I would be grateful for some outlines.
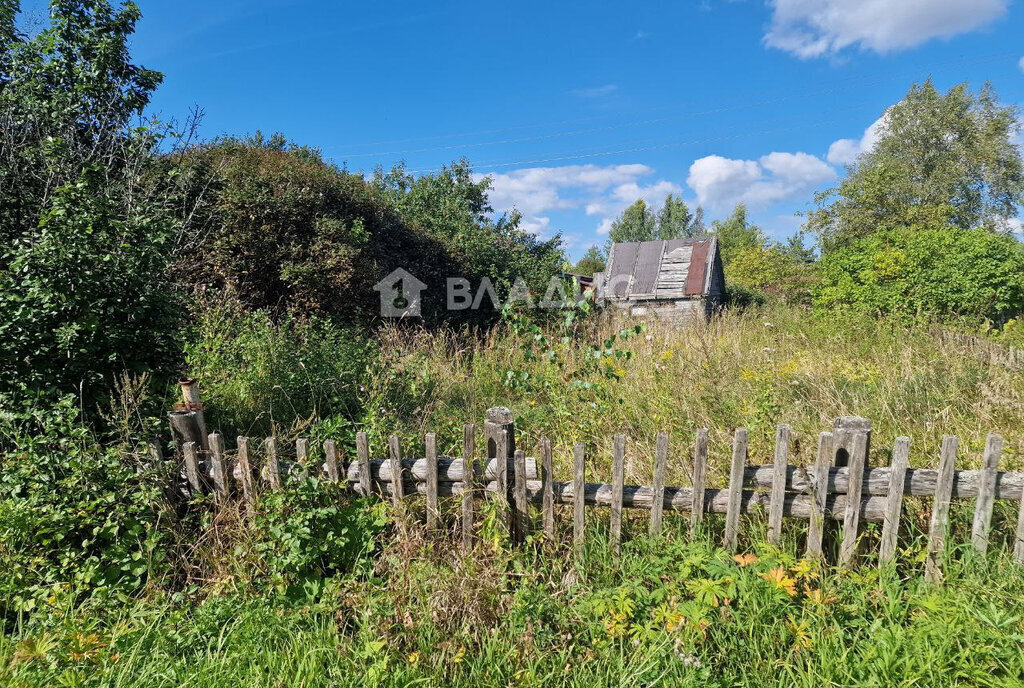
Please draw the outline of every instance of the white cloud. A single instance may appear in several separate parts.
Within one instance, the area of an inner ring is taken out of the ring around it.
[[[1024,240],[1024,222],[1018,217],[1004,219],[1001,223],[1000,229],[1016,235],[1021,239]]]
[[[540,236],[546,234],[550,227],[550,217],[537,217],[525,218],[519,223],[519,228],[528,233]]]
[[[627,206],[640,198],[650,205],[658,206],[663,203],[668,194],[682,194],[682,189],[678,184],[665,180],[661,180],[653,184],[646,186],[641,186],[634,182],[625,183],[618,186],[613,190],[613,196]]]
[[[698,202],[716,212],[726,211],[739,202],[755,208],[763,207],[805,194],[817,186],[836,177],[835,169],[819,158],[805,153],[772,152],[756,160],[731,159],[716,155],[707,156],[694,161],[690,167],[686,183],[696,192]]]
[[[770,0],[773,12],[770,27],[764,39],[768,46],[790,52],[803,59],[838,53],[851,45],[882,54],[913,47],[934,38],[946,38],[983,27],[1006,13],[1009,0]]]
[[[583,203],[577,196],[582,196],[586,199],[599,195],[618,185],[629,183],[655,172],[652,168],[642,164],[604,165],[572,165],[556,167],[541,167],[520,169],[505,173],[476,175],[477,179],[490,176],[492,182],[489,198],[493,207],[500,211],[509,210],[514,208],[527,215],[533,215],[551,210],[577,207]],[[598,213],[599,199],[590,200]],[[562,196],[563,192],[569,192],[577,198]]]
[[[682,187],[677,183],[662,179],[642,184],[643,178],[654,175],[655,169],[643,164],[623,164],[619,165],[576,165],[529,168],[487,175],[476,175],[477,179],[491,177],[490,202],[497,212],[503,212],[515,209],[523,213],[522,228],[540,235],[550,234],[552,228],[548,212],[583,208],[585,215],[598,218],[597,233],[606,234],[612,221],[624,208],[638,199],[642,199],[654,206],[660,206],[669,193],[682,194]]]
[[[1024,56],[1022,56],[1018,62],[1018,66],[1023,72],[1024,70]]]
[[[834,165],[845,165],[852,164],[861,154],[872,150],[884,131],[887,118],[884,114],[867,128],[860,139],[838,139],[830,145],[826,158],[828,162]]]
[[[574,89],[569,93],[572,95],[585,98],[595,98],[609,95],[617,91],[618,86],[614,84],[606,84],[600,86],[594,87]]]

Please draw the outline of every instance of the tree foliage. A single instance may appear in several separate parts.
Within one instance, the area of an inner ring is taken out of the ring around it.
[[[768,245],[768,239],[760,227],[749,222],[747,218],[747,210],[745,204],[738,204],[730,217],[723,221],[716,220],[712,222],[712,232],[718,239],[719,248],[724,263],[727,267],[740,252],[753,249],[765,249]]]
[[[373,285],[396,269],[402,268],[427,285],[422,304],[427,323],[450,318],[484,320],[495,316],[488,298],[480,311],[446,311],[446,290],[448,277],[467,277],[475,288],[486,275],[494,284],[500,299],[519,276],[541,290],[563,261],[559,237],[544,242],[518,228],[518,216],[491,219],[487,198],[488,180],[474,181],[469,165],[461,162],[434,175],[411,177],[400,167],[387,174],[379,173],[372,182],[327,163],[315,149],[290,144],[280,135],[265,139],[259,135],[245,139],[225,139],[183,153],[175,164],[189,180],[189,187],[206,189],[199,216],[192,220],[195,250],[182,255],[196,287],[228,295],[246,310],[330,317],[340,322],[366,323],[379,317],[379,296]]]
[[[594,273],[603,271],[606,266],[606,259],[605,255],[598,246],[592,245],[574,267],[573,272],[584,275],[593,275]]]
[[[57,0],[51,4],[51,25],[31,39],[16,32],[5,10],[0,81],[0,343],[0,395],[27,388],[80,392],[87,401],[103,395],[120,370],[148,370],[174,363],[173,293],[163,279],[174,226],[160,190],[166,178],[153,173],[154,152],[160,135],[137,122],[161,76],[130,62],[127,43],[140,13],[130,2],[116,10],[105,0]]]
[[[696,213],[691,212],[687,204],[679,196],[669,193],[661,208],[656,211],[642,199],[637,200],[623,211],[612,223],[609,233],[609,243],[634,242],[657,240],[666,240],[693,237],[703,232],[703,209],[698,207]]]
[[[1004,231],[1024,197],[1024,164],[1013,138],[1018,128],[1015,108],[1000,105],[993,90],[987,85],[974,94],[964,83],[941,95],[930,81],[912,87],[905,98],[886,112],[880,136],[873,149],[861,155],[840,185],[819,197],[819,207],[810,216],[807,229],[817,233],[823,250],[820,269],[821,281],[814,301],[821,308],[852,307],[877,312],[899,312],[946,319],[963,318],[1003,321],[1023,311],[1021,244]]]
[[[1017,214],[1017,207],[1024,199],[1024,166],[1013,138],[1019,127],[1016,108],[1000,105],[993,89],[987,85],[974,94],[963,83],[941,94],[930,81],[911,87],[905,98],[885,112],[880,137],[873,149],[861,155],[838,186],[818,196],[819,207],[810,216],[808,225],[827,249],[853,239],[900,227],[931,227],[937,222],[946,222],[951,228],[966,229],[984,226],[996,230]]]
[[[489,277],[496,285],[501,296],[519,276],[542,293],[550,277],[558,272],[563,259],[560,235],[544,240],[519,228],[520,215],[516,213],[500,215],[495,221],[491,219],[493,211],[486,197],[492,181],[487,177],[476,179],[467,160],[461,160],[443,168],[435,173],[414,177],[398,166],[386,174],[378,173],[374,179],[374,186],[381,191],[404,221],[422,228],[461,260],[468,270],[467,277]]]
[[[943,225],[929,227],[916,226],[899,232],[875,233],[870,236],[850,241],[843,247],[826,253],[821,264],[821,281],[816,290],[816,305],[821,308],[852,307],[876,313],[903,313],[974,321],[985,319],[1000,323],[1020,312],[1024,303],[1024,250],[1015,239],[980,228],[954,231]]]

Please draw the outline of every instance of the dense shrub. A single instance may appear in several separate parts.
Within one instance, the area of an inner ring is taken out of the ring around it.
[[[727,268],[726,273],[731,295],[738,294],[737,288],[783,299],[790,303],[810,303],[810,291],[815,281],[814,266],[809,263],[799,262],[777,245],[766,246],[758,244],[753,246],[739,248],[735,251]],[[731,303],[736,303],[735,299],[730,299]]]
[[[15,31],[13,13],[0,16],[5,41],[0,50],[0,218],[0,396],[10,396],[22,388],[79,394],[88,409],[104,398],[119,372],[166,368],[174,359],[173,293],[163,274],[170,252],[173,224],[159,192],[163,179],[151,174],[153,154],[160,137],[137,122],[161,76],[131,63],[126,44],[140,13],[132,3],[116,10],[103,0],[53,2],[51,26],[30,39]]]
[[[497,315],[485,300],[486,309],[447,312],[446,285],[447,277],[489,278],[503,295],[520,274],[532,284],[542,284],[559,269],[562,256],[558,241],[542,242],[516,228],[517,217],[490,221],[485,182],[473,183],[467,166],[413,179],[399,170],[369,183],[362,176],[333,167],[314,150],[288,144],[280,135],[267,139],[258,136],[243,140],[226,140],[202,146],[176,157],[174,164],[193,192],[200,209],[191,219],[194,251],[183,257],[182,272],[191,288],[212,289],[234,298],[247,310],[268,310],[274,317],[289,311],[328,316],[338,321],[366,323],[379,317],[379,296],[373,285],[397,268],[403,268],[427,285],[421,304],[427,323],[450,319],[486,321]]]
[[[1014,238],[984,229],[957,230],[942,226],[880,233],[852,241],[840,248],[824,253],[820,267],[821,282],[815,291],[815,304],[820,308],[850,307],[876,313],[900,313],[945,318],[988,319],[1000,323],[1024,310],[1024,249]]]
[[[251,530],[254,550],[271,584],[280,590],[294,594],[317,595],[324,578],[332,576],[366,574],[372,567],[371,554],[375,547],[375,538],[387,521],[382,503],[371,507],[358,500],[353,500],[350,493],[336,485],[322,482],[313,478],[293,481],[284,491],[266,493],[261,499]]]
[[[15,448],[0,455],[0,571],[0,620],[12,621],[19,612],[60,611],[62,605],[88,598],[123,598],[137,591],[163,563],[165,531],[156,527],[161,486],[166,484],[152,465],[131,447],[120,445],[102,447],[77,420],[76,400],[68,395],[44,412],[35,405],[26,406],[35,421],[29,425],[43,430],[22,435],[7,415],[0,429]]]

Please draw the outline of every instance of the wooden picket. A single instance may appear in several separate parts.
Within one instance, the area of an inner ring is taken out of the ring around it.
[[[1020,501],[1020,513],[1013,545],[1015,559],[1024,565],[1024,473],[998,471],[1004,440],[997,434],[988,435],[980,470],[955,470],[959,442],[956,437],[944,437],[937,469],[909,469],[910,438],[896,437],[889,468],[869,468],[870,422],[856,418],[840,418],[832,432],[820,433],[814,465],[796,466],[789,464],[793,434],[788,425],[777,428],[773,463],[748,467],[748,432],[742,427],[734,431],[727,489],[707,487],[708,429],[698,429],[693,446],[692,487],[666,486],[667,467],[683,464],[683,456],[674,456],[669,434],[661,431],[656,439],[651,486],[624,485],[626,435],[618,434],[612,439],[612,483],[586,483],[586,444],[575,444],[571,481],[555,481],[551,440],[542,437],[537,460],[516,447],[514,421],[508,408],[489,409],[485,423],[486,459],[478,457],[474,424],[464,426],[461,457],[439,456],[434,432],[424,436],[425,458],[404,457],[398,435],[388,436],[385,458],[372,459],[367,433],[355,433],[355,458],[347,464],[335,441],[323,442],[323,460],[311,457],[307,438],[296,441],[294,462],[280,458],[277,438],[267,438],[257,451],[247,437],[238,437],[235,451],[228,453],[221,434],[208,435],[208,451],[192,441],[180,447],[184,488],[196,494],[210,490],[220,504],[237,493],[251,509],[260,489],[279,490],[288,476],[316,475],[368,497],[379,495],[403,510],[407,496],[426,495],[426,527],[437,530],[444,521],[440,498],[460,495],[462,544],[467,551],[475,545],[476,500],[486,495],[498,500],[499,515],[507,521],[513,544],[531,541],[531,504],[540,506],[544,541],[556,541],[556,504],[572,505],[572,537],[577,553],[582,551],[586,507],[609,507],[609,540],[614,554],[620,554],[623,531],[623,509],[648,509],[650,535],[661,533],[665,511],[691,512],[691,530],[697,530],[705,513],[725,514],[723,545],[730,550],[740,550],[741,514],[764,511],[767,515],[767,541],[780,544],[784,518],[808,520],[805,556],[822,558],[826,520],[842,522],[837,564],[851,568],[863,553],[861,522],[882,522],[877,563],[885,567],[895,559],[904,496],[931,497],[932,507],[925,566],[927,580],[939,584],[948,540],[950,507],[953,499],[975,498],[970,544],[982,556],[988,551],[995,501]],[[156,445],[153,456],[164,456]]]

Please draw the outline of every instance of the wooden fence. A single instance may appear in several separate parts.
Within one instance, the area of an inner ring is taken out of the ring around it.
[[[652,485],[624,485],[625,435],[613,437],[611,484],[586,482],[586,445],[576,444],[571,481],[554,481],[551,441],[542,439],[537,459],[516,448],[514,419],[507,407],[490,408],[483,428],[484,447],[478,450],[476,426],[465,425],[462,457],[438,456],[435,434],[425,435],[425,458],[405,457],[398,436],[390,436],[385,458],[373,458],[366,433],[356,433],[356,457],[347,463],[331,439],[323,443],[323,461],[311,461],[308,439],[298,439],[293,460],[280,458],[279,443],[273,436],[263,442],[260,462],[251,454],[249,438],[239,436],[235,452],[227,453],[222,436],[212,433],[202,442],[183,442],[182,455],[187,481],[192,492],[212,491],[220,500],[236,495],[252,504],[259,489],[280,489],[284,475],[317,471],[327,480],[346,483],[357,494],[383,496],[401,508],[407,498],[423,494],[426,499],[426,525],[435,528],[441,517],[439,498],[460,495],[463,546],[474,544],[475,500],[486,494],[497,500],[509,523],[513,542],[522,542],[533,528],[532,505],[540,505],[542,534],[555,538],[555,504],[572,505],[573,538],[577,546],[583,541],[585,507],[609,507],[611,545],[617,554],[621,545],[623,508],[649,510],[649,531],[659,533],[665,510],[688,512],[695,530],[706,513],[725,514],[723,546],[736,551],[742,513],[766,512],[768,541],[779,543],[784,518],[807,520],[806,555],[822,558],[826,519],[842,522],[837,564],[850,568],[856,563],[861,522],[882,522],[878,560],[881,566],[893,561],[905,495],[933,498],[926,566],[928,580],[939,581],[948,530],[951,499],[975,499],[971,544],[979,553],[987,550],[995,499],[1020,502],[1014,549],[1015,559],[1024,565],[1024,473],[997,471],[1004,440],[996,434],[989,434],[980,470],[955,470],[958,438],[944,437],[937,469],[908,469],[910,439],[896,438],[889,468],[866,468],[871,432],[868,420],[852,417],[838,419],[833,430],[819,434],[815,464],[797,467],[788,463],[793,434],[787,425],[777,429],[773,464],[748,467],[748,430],[734,431],[728,487],[718,488],[707,485],[708,430],[698,430],[688,454],[692,459],[692,487],[665,486],[665,475],[672,452],[668,433],[657,435]]]

